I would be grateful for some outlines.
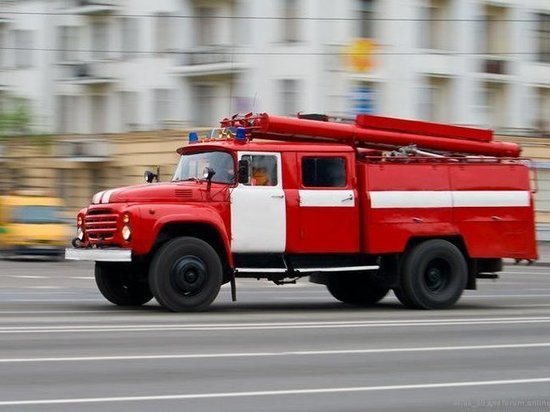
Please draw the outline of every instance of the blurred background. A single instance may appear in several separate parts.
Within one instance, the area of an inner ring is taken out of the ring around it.
[[[536,202],[539,239],[550,239],[550,0],[145,0],[0,0],[0,194],[26,193],[31,196],[49,196],[63,200],[65,216],[73,216],[78,209],[89,204],[92,194],[110,187],[143,182],[143,170],[160,167],[162,180],[169,180],[177,162],[176,148],[186,143],[187,131],[200,127],[215,126],[220,119],[237,112],[268,112],[285,115],[304,111],[340,116],[370,113],[495,129],[499,139],[518,142],[524,147],[523,155],[532,159],[538,187]],[[7,225],[0,223],[0,235]]]

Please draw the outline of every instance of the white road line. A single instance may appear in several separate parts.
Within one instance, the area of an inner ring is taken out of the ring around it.
[[[535,378],[500,380],[474,381],[465,381],[438,383],[406,384],[400,385],[368,386],[353,387],[300,389],[282,390],[236,392],[201,393],[191,394],[156,395],[140,396],[81,398],[28,400],[0,401],[0,406],[46,405],[59,404],[72,404],[95,403],[150,401],[179,400],[223,398],[235,398],[269,396],[296,395],[306,395],[339,393],[388,391],[405,390],[434,389],[485,386],[511,385],[545,383],[550,382],[550,377],[544,377],[540,378]]]
[[[491,325],[504,324],[529,324],[550,323],[550,317],[511,317],[507,318],[475,318],[453,319],[409,320],[352,321],[303,322],[269,323],[199,324],[159,324],[95,325],[45,326],[10,326],[0,327],[0,334],[31,333],[76,333],[109,332],[172,331],[224,331],[302,329],[347,328],[402,327],[435,326]]]
[[[461,297],[461,299],[464,298],[519,298],[540,297],[550,297],[550,294],[497,294],[499,293],[493,294],[477,294],[474,292],[470,293],[472,294],[466,294]]]
[[[0,363],[26,363],[49,362],[73,362],[96,361],[115,361],[138,360],[190,359],[221,358],[264,357],[299,356],[317,356],[370,354],[391,353],[428,352],[447,351],[490,350],[512,349],[523,348],[546,348],[550,347],[550,342],[534,343],[498,344],[489,345],[451,346],[415,347],[391,348],[358,349],[344,350],[289,351],[277,352],[247,352],[225,353],[197,354],[174,354],[152,355],[131,355],[109,356],[54,357],[32,358],[0,358]]]
[[[66,289],[65,287],[59,286],[54,286],[40,285],[36,285],[38,286],[33,286],[23,287],[23,289],[37,289],[42,290],[59,289]]]

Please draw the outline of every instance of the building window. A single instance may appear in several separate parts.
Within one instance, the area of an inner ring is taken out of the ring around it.
[[[536,111],[537,115],[535,121],[535,126],[542,136],[546,137],[550,137],[550,88],[537,88],[537,109]]]
[[[74,26],[59,26],[58,29],[58,60],[61,62],[69,62],[78,60],[78,27]]]
[[[103,22],[96,22],[92,24],[92,54],[93,58],[99,60],[103,60],[108,58],[108,27],[107,23]]]
[[[538,31],[538,61],[545,63],[550,63],[550,14],[539,14]]]
[[[121,113],[121,117],[124,131],[133,131],[138,129],[138,99],[139,97],[137,92],[132,92],[124,91],[120,93]]]
[[[419,93],[419,117],[425,120],[437,122],[451,122],[450,115],[452,108],[452,100],[450,96],[451,90],[451,79],[443,77],[431,77],[427,79],[426,86],[420,88]]]
[[[298,2],[297,0],[284,0],[284,5],[282,23],[283,23],[282,28],[283,42],[299,42],[298,27],[299,21],[298,19],[299,15]]]
[[[126,59],[135,57],[136,52],[139,50],[139,44],[138,40],[139,38],[138,19],[134,18],[122,18],[122,40],[121,42],[122,56]]]
[[[314,158],[302,158],[302,182],[304,187],[346,187],[346,164],[344,158],[336,157],[322,157]]]
[[[364,38],[375,38],[375,15],[374,10],[375,4],[375,0],[359,0],[358,9],[358,18],[359,16],[357,31],[357,37]]]
[[[6,54],[5,49],[7,45],[4,43],[6,42],[5,38],[6,38],[5,34],[4,25],[0,23],[0,69],[5,68],[7,67]]]
[[[167,122],[170,118],[172,105],[173,104],[172,99],[173,91],[168,89],[155,89],[154,92],[154,111],[153,109],[155,128],[163,129],[167,127]]]
[[[193,107],[193,120],[197,126],[209,126],[214,119],[212,119],[212,114],[214,110],[216,98],[216,87],[213,85],[203,84],[193,85],[194,104]]]
[[[508,52],[510,43],[509,38],[509,34],[510,30],[507,13],[508,9],[504,7],[489,5],[485,6],[485,19],[483,32],[484,44],[484,50],[481,51],[486,54],[493,55],[503,54]]]
[[[107,96],[101,95],[92,95],[91,99],[91,107],[92,111],[91,115],[92,123],[92,128],[91,132],[95,134],[101,134],[106,132],[107,120]]]
[[[57,129],[58,133],[63,134],[74,132],[74,124],[70,122],[75,121],[75,117],[77,112],[77,97],[75,96],[61,95],[57,97]]]
[[[497,131],[502,130],[506,127],[507,117],[508,112],[507,107],[507,84],[496,82],[485,82],[481,90],[482,94],[482,113],[484,116],[484,122],[485,126]]]
[[[448,36],[450,21],[449,4],[448,0],[429,0],[422,9],[422,14],[419,21],[420,27],[420,47],[430,49],[443,50],[448,48]]]
[[[14,30],[15,46],[15,64],[16,68],[26,68],[31,67],[33,63],[32,61],[33,31],[21,30]]]
[[[155,16],[155,52],[166,52],[172,48],[170,43],[172,34],[171,29],[172,20],[168,13],[157,13]]]
[[[294,79],[284,79],[279,81],[280,98],[280,102],[279,113],[286,115],[295,115],[299,110],[299,81]]]
[[[195,18],[195,37],[196,35],[195,44],[198,46],[210,46],[215,44],[216,23],[215,18],[215,9],[210,7],[200,7],[196,9],[197,20]]]

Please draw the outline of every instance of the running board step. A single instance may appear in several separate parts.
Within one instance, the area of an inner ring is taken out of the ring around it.
[[[296,268],[291,271],[285,268],[253,268],[249,267],[235,268],[234,270],[236,274],[241,273],[263,273],[267,274],[274,273],[287,273],[291,275],[314,273],[344,272],[357,271],[365,271],[378,270],[380,265],[365,265],[363,266],[356,266],[334,267]]]

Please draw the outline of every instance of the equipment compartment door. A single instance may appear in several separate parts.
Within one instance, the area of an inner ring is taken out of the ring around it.
[[[283,190],[280,153],[271,153],[239,152],[238,159],[248,161],[250,165],[250,175],[248,184],[240,184],[231,191],[231,235],[232,239],[231,248],[234,253],[284,253],[286,245],[286,224],[285,195]]]
[[[346,154],[328,155],[299,154],[298,159],[300,170],[299,207],[300,222],[299,233],[301,253],[354,253],[360,250],[359,232],[358,199],[354,184],[355,176],[352,166],[352,158]]]

